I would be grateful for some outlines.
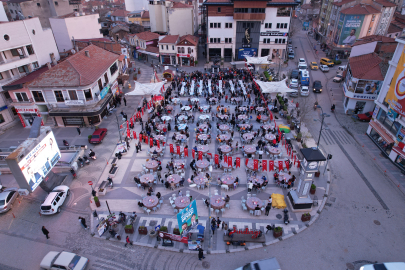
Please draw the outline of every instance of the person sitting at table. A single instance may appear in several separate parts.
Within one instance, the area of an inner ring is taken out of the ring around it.
[[[148,190],[148,192],[152,193],[153,191],[153,187],[149,187]]]
[[[251,192],[253,188],[253,184],[252,181],[249,181],[248,186],[248,192]]]
[[[170,184],[167,180],[164,184],[166,189],[168,189],[170,186]]]
[[[183,195],[181,190],[179,190],[178,195],[178,197],[182,197]]]
[[[179,182],[179,184],[180,186],[184,186],[185,179],[183,176],[182,178]]]
[[[257,204],[254,210],[256,211],[257,210],[261,210],[258,204]]]
[[[231,200],[230,199],[229,195],[226,195],[225,200],[226,204],[227,203]]]
[[[143,202],[139,201],[138,202],[138,206],[142,208],[143,206],[144,208],[144,206]]]
[[[161,197],[161,193],[159,192],[157,192],[156,196],[159,200]]]
[[[140,184],[141,183],[139,178],[138,177],[134,177],[134,181],[138,184]]]
[[[205,201],[206,206],[209,207],[210,205],[210,204],[207,198]]]
[[[156,149],[156,147],[153,152],[153,155],[157,155],[158,153]]]

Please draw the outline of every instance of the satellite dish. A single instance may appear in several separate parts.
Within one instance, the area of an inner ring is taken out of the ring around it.
[[[71,53],[74,54],[77,52],[73,49],[71,49]]]

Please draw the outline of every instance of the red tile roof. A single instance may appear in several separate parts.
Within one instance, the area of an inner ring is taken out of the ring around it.
[[[23,85],[30,82],[36,78],[40,75],[50,69],[48,68],[46,64],[45,66],[40,68],[17,80],[5,85],[6,86],[10,86],[19,85],[19,84]]]
[[[371,36],[366,36],[359,39],[351,46],[353,46],[370,43],[373,42],[378,41],[376,42],[391,43],[397,43],[395,40],[395,39],[389,37],[378,35],[369,35]]]
[[[154,40],[155,39],[159,39],[159,34],[148,31],[144,32],[141,32],[136,34],[135,36],[136,36],[140,39],[146,41]]]
[[[119,55],[100,48],[94,45],[89,45],[84,49],[67,58],[62,62],[42,74],[28,85],[28,87],[71,87],[86,86],[95,82],[99,77],[103,75],[106,71],[119,57]],[[85,55],[85,51],[89,51],[90,58]]]
[[[354,2],[354,0],[340,0],[342,1],[333,2],[332,5],[338,6],[340,7],[345,4],[352,2]]]
[[[391,22],[387,32],[387,34],[395,33],[399,32],[403,32],[401,31],[405,28],[404,26],[400,27],[399,25],[392,22]]]
[[[127,17],[127,15],[131,12],[121,9],[117,9],[119,10],[115,10],[111,15],[111,16],[120,17]]]
[[[168,35],[166,36],[158,42],[161,43],[168,43],[172,44],[176,42],[178,40],[179,36],[180,35]]]
[[[205,3],[231,3],[231,1],[229,0],[206,0]]]
[[[380,64],[383,61],[374,52],[369,54],[363,55],[349,58],[350,69],[353,77],[358,79],[373,80],[379,80],[383,82],[384,78],[381,71]]]
[[[180,2],[174,2],[172,8],[192,8],[194,7],[186,4],[184,4]]]
[[[198,38],[192,35],[187,35],[180,37],[180,42],[187,41],[191,43],[193,45],[197,45],[198,43]]]
[[[376,2],[384,6],[385,7],[394,7],[398,6],[396,4],[386,0],[373,0]]]
[[[340,11],[342,14],[351,15],[364,15],[381,13],[380,11],[369,5],[365,5],[359,4],[345,9]]]
[[[146,50],[144,51],[146,51],[159,54],[159,48],[155,46],[147,46]]]
[[[150,16],[149,11],[146,11],[142,14],[141,18],[144,19],[150,18]]]

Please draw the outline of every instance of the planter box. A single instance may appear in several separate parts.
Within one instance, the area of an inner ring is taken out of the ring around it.
[[[297,138],[297,142],[301,142],[301,138]]]
[[[167,232],[167,228],[165,229],[161,229],[158,231]]]
[[[320,171],[316,172],[315,173],[315,177],[319,177],[320,175]]]
[[[281,231],[277,231],[277,232],[273,230],[273,236],[276,238],[278,238],[282,236],[283,232],[281,229]]]
[[[147,235],[148,233],[148,231],[146,227],[142,228],[138,228],[138,231],[140,235]]]
[[[150,230],[148,234],[149,234],[150,238],[151,236],[152,238],[157,236],[158,234],[158,232],[154,230]]]
[[[131,228],[125,228],[125,233],[129,234],[133,234],[134,232],[134,228],[133,227]]]
[[[105,196],[107,192],[107,189],[105,188],[103,188],[101,192],[100,188],[97,192],[97,195],[100,196]]]
[[[116,166],[113,167],[112,166],[109,172],[110,175],[115,176],[118,170],[118,167]]]
[[[310,194],[315,194],[316,190],[316,188],[314,189],[311,188],[310,190]]]
[[[95,201],[95,205],[98,207],[100,207],[101,206],[100,201]]]
[[[301,221],[304,222],[310,221],[311,217],[311,215],[304,215],[304,213],[301,217]]]

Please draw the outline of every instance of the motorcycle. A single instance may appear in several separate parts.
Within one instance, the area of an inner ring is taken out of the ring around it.
[[[120,240],[121,240],[121,236],[116,232],[114,230],[110,229],[109,232],[112,237],[117,239]]]
[[[72,168],[71,167],[70,171],[73,176],[74,180],[75,179],[77,175],[76,174],[75,170]]]
[[[91,158],[95,160],[96,160],[96,156],[94,151],[91,149],[90,148],[89,157]]]
[[[335,109],[335,105],[333,104],[331,107],[331,112],[334,113]]]
[[[65,140],[63,140],[63,144],[66,146],[69,146],[69,143]]]
[[[113,111],[115,108],[115,106],[110,106],[110,107],[107,112],[107,115],[112,115]]]
[[[119,218],[117,222],[120,223],[125,224],[126,218],[126,214],[125,214],[121,211],[120,210],[119,217]]]
[[[109,182],[108,186],[111,190],[113,187],[113,181],[111,177],[108,177],[107,179]]]
[[[289,224],[289,219],[288,210],[286,209],[284,209],[283,213],[284,211],[284,222],[285,224]]]
[[[135,222],[136,216],[137,218],[136,212],[133,212],[133,214],[129,216],[129,224],[133,224]]]
[[[90,160],[88,159],[86,155],[84,155],[83,158],[85,164],[88,165],[90,164]]]
[[[84,162],[82,158],[80,157],[76,160],[78,161],[78,165],[81,167],[85,166],[84,165]]]

